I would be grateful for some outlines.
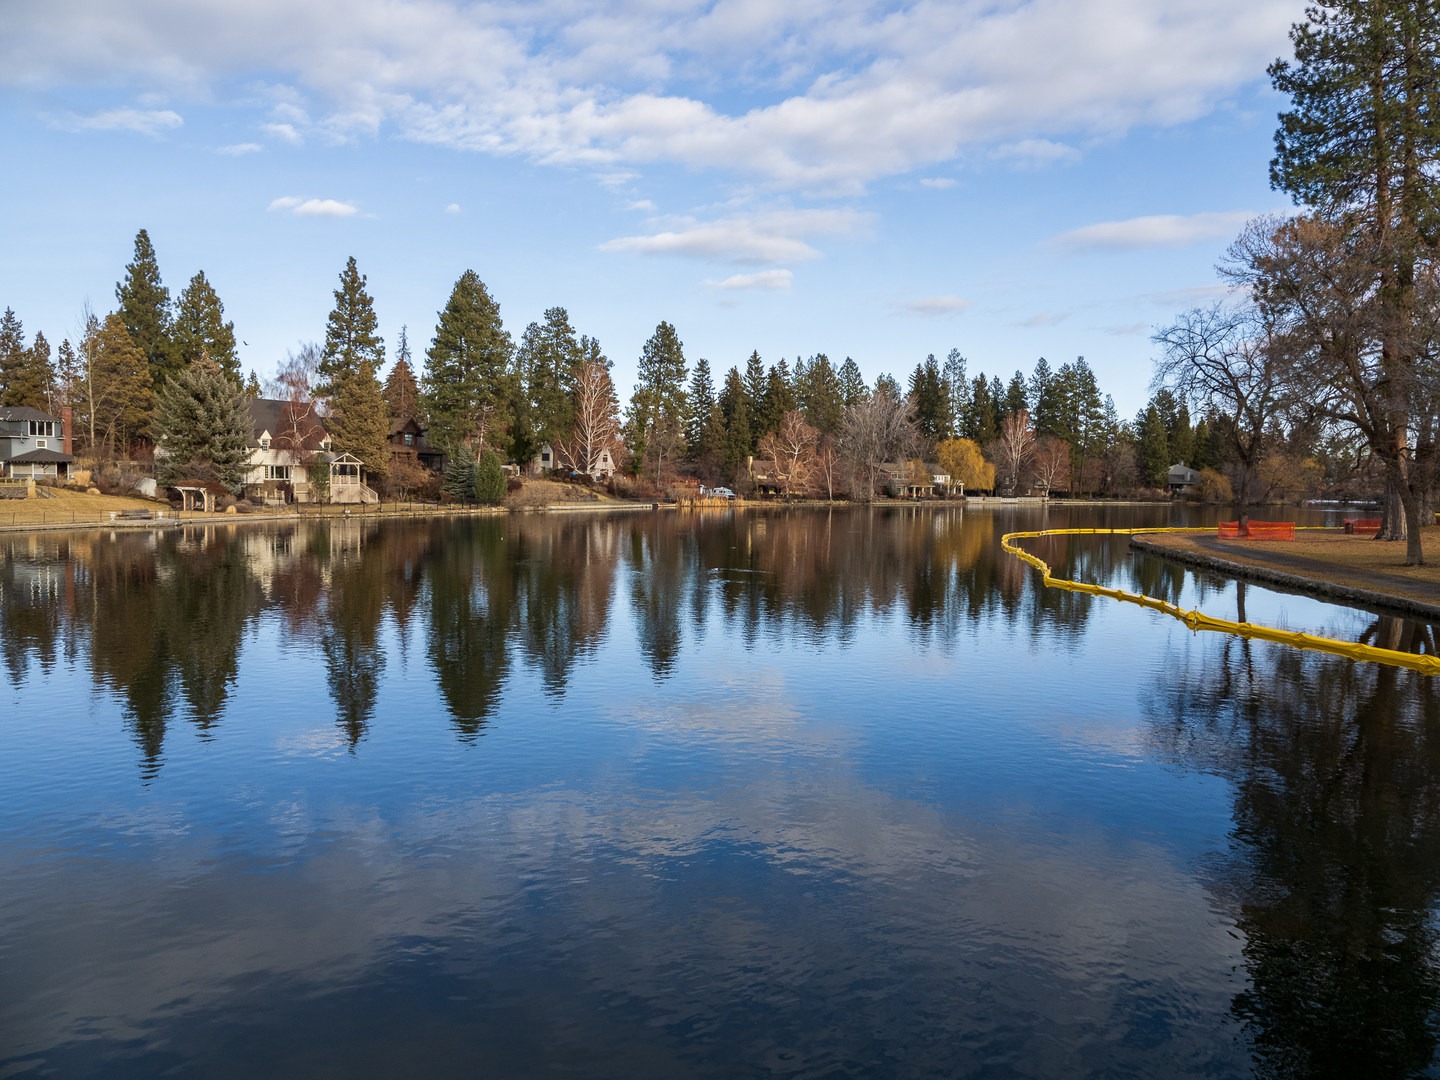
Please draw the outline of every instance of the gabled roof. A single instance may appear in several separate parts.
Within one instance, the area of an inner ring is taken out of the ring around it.
[[[252,448],[258,447],[261,435],[267,433],[273,441],[280,443],[286,449],[316,451],[328,435],[324,422],[314,403],[261,398],[248,401],[252,430],[247,445]],[[290,442],[298,432],[301,445],[293,447]]]
[[[13,421],[39,421],[60,422],[60,418],[38,409],[26,406],[0,406],[0,422]]]

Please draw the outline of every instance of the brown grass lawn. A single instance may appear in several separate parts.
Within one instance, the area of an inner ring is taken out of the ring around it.
[[[1296,541],[1264,541],[1220,540],[1212,534],[1153,534],[1144,539],[1160,547],[1182,548],[1247,566],[1268,568],[1434,604],[1440,594],[1440,525],[1423,528],[1422,539],[1427,565],[1404,567],[1406,545],[1402,542],[1379,541],[1369,537],[1347,535],[1337,530],[1297,531]]]
[[[78,489],[41,487],[35,499],[0,499],[0,529],[43,526],[107,524],[111,515],[127,509],[144,509],[153,512],[163,511],[168,519],[174,513],[167,504],[133,496],[90,495]],[[526,509],[563,505],[613,503],[619,502],[603,492],[581,486],[529,478],[522,488],[507,497],[505,507]],[[302,509],[294,506],[244,512],[236,516],[220,515],[231,520],[253,520],[264,517],[294,517],[299,513],[306,517],[387,514],[415,511],[427,513],[447,512],[431,504],[384,503],[381,507],[306,504]],[[186,512],[181,520],[199,517],[198,513]],[[463,512],[476,512],[471,508],[451,508]]]
[[[128,509],[167,510],[164,504],[137,497],[90,495],[75,489],[41,487],[36,498],[26,499],[0,499],[0,527],[68,524],[89,524],[108,521],[110,513]]]

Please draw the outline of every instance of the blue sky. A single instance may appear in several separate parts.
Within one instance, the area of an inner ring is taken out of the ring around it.
[[[243,366],[266,378],[299,343],[322,338],[338,274],[351,254],[367,278],[388,347],[406,324],[418,368],[454,281],[469,267],[486,282],[513,337],[555,304],[604,346],[626,396],[642,346],[661,319],[675,324],[690,359],[705,355],[719,375],[757,349],[767,362],[820,352],[903,378],[928,354],[960,349],[975,370],[1002,375],[1084,355],[1125,416],[1146,400],[1153,328],[1220,294],[1212,267],[1249,216],[1287,209],[1266,174],[1279,99],[1268,87],[1265,65],[1288,52],[1287,28],[1304,14],[1301,0],[961,0],[890,5],[849,0],[518,0],[466,3],[455,0],[50,0],[6,5],[0,52],[0,104],[8,161],[0,180],[8,221],[0,251],[0,302],[54,343],[75,335],[84,303],[109,311],[138,229],[148,229],[172,295],[203,268],[235,323]]]

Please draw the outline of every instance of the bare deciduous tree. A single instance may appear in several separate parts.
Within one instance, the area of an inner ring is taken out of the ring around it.
[[[611,377],[605,364],[588,360],[577,372],[574,394],[575,419],[571,437],[556,449],[562,465],[574,471],[594,475],[606,450],[614,454],[618,445],[620,432],[618,402]]]
[[[861,401],[847,409],[840,430],[838,449],[855,473],[858,490],[854,493],[864,498],[872,498],[882,479],[885,463],[900,463],[912,454],[919,441],[919,434],[911,417],[908,403],[899,395],[884,389],[878,389]]]
[[[758,449],[761,455],[773,461],[783,484],[785,495],[805,494],[809,492],[819,438],[819,431],[806,422],[798,410],[791,410],[784,413],[778,430],[761,438]]]
[[[1021,409],[1007,414],[1000,425],[999,435],[992,445],[992,455],[995,461],[1000,487],[1013,491],[1018,487],[1026,468],[1034,456],[1036,439],[1028,411]]]
[[[1036,483],[1046,493],[1053,491],[1059,482],[1067,480],[1070,472],[1070,447],[1065,441],[1054,436],[1044,436],[1037,441],[1034,451],[1032,467]]]
[[[1216,412],[1234,421],[1225,427],[1241,470],[1237,494],[1242,502],[1255,498],[1255,472],[1266,448],[1266,436],[1285,401],[1275,339],[1257,309],[1252,306],[1236,307],[1217,303],[1209,307],[1190,310],[1151,337],[1162,349],[1151,386],[1166,386],[1203,412]]]

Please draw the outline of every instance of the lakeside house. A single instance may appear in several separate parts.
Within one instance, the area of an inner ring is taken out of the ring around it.
[[[563,468],[560,459],[552,444],[546,443],[540,447],[539,451],[529,464],[528,469],[532,475],[543,475],[553,470]],[[610,448],[603,448],[596,454],[588,473],[595,482],[604,482],[614,475],[617,469],[615,458]]]
[[[1167,476],[1167,486],[1172,493],[1182,495],[1199,483],[1200,476],[1198,471],[1183,464],[1177,463],[1169,468]]]
[[[28,479],[38,481],[56,481],[67,477],[73,457],[68,451],[68,424],[60,418],[35,408],[23,406],[0,406],[0,476],[13,479]]]
[[[427,431],[415,416],[402,417],[392,417],[389,422],[388,440],[392,462],[410,462],[438,475],[444,471],[445,459],[443,452],[428,442]]]
[[[248,402],[252,428],[249,465],[244,482],[245,494],[270,504],[294,502],[378,503],[378,494],[364,484],[364,463],[350,454],[335,452],[323,419],[313,403],[261,398]]]

